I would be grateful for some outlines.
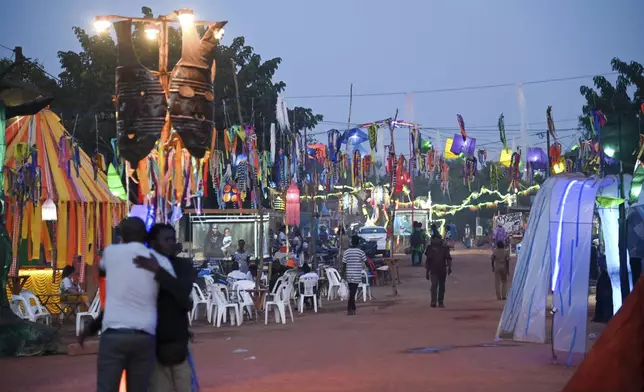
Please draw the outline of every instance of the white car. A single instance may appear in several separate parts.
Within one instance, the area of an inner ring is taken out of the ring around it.
[[[389,251],[387,249],[387,232],[384,227],[376,226],[366,226],[359,229],[358,236],[368,241],[373,241],[377,243],[377,253],[382,255],[388,256]]]

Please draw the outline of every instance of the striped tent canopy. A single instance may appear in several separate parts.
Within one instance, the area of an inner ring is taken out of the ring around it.
[[[36,161],[40,172],[39,179],[40,197],[33,197],[21,207],[10,191],[11,181],[6,177],[5,188],[7,217],[6,224],[13,241],[14,259],[10,273],[15,276],[18,265],[37,264],[42,260],[52,262],[52,234],[42,219],[42,203],[50,198],[57,206],[57,220],[49,227],[55,229],[56,267],[61,268],[79,259],[81,265],[80,278],[84,279],[84,264],[93,264],[98,251],[112,242],[112,229],[126,214],[126,204],[112,194],[108,187],[106,174],[100,169],[96,170],[91,158],[81,149],[75,147],[57,115],[48,110],[43,110],[36,115],[21,117],[6,128],[6,144],[5,173],[9,170],[15,170],[28,146],[35,146],[35,152],[30,147],[31,160]],[[41,245],[46,253],[41,255]]]

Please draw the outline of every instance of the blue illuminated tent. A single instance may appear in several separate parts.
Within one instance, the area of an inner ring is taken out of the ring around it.
[[[511,335],[513,340],[540,343],[546,343],[546,311],[548,294],[552,293],[552,305],[557,311],[553,317],[553,350],[566,353],[569,362],[573,354],[586,354],[590,254],[593,218],[597,198],[614,199],[620,196],[617,176],[597,177],[586,177],[580,173],[569,173],[550,177],[542,186],[534,200],[513,278],[512,285],[497,331],[497,340]],[[605,244],[607,268],[612,283],[614,312],[620,308],[622,303],[619,277],[618,222],[618,208],[616,204],[604,203],[596,208],[602,224],[602,234]],[[630,176],[625,176],[624,189],[630,189]]]

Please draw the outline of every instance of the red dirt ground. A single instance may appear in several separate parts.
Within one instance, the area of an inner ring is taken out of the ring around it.
[[[551,364],[549,345],[518,344],[510,347],[457,348],[436,354],[411,354],[404,351],[414,348],[432,346],[462,346],[492,343],[503,304],[495,299],[488,254],[458,252],[454,257],[454,273],[448,279],[445,310],[429,308],[428,285],[422,268],[402,267],[398,298],[391,297],[390,287],[374,287],[375,300],[367,303],[359,302],[357,316],[347,316],[344,310],[345,303],[323,301],[323,307],[318,314],[308,311],[296,317],[295,324],[277,325],[270,320],[268,326],[248,322],[240,327],[217,329],[200,321],[194,328],[196,339],[193,349],[202,392],[325,391],[379,392],[404,391],[493,391],[550,392],[560,390],[575,370]],[[50,357],[0,359],[3,380],[0,391],[95,391],[96,356],[90,355],[72,357],[63,355]],[[232,353],[238,349],[248,350],[242,353]]]

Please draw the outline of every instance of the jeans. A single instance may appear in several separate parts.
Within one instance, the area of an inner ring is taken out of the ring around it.
[[[349,312],[355,312],[356,310],[356,302],[355,304],[356,295],[358,288],[359,283],[348,283],[349,289],[349,295],[348,304],[347,308]]]
[[[438,298],[438,303],[442,304],[444,300],[445,287],[446,277],[445,273],[440,274],[436,274],[432,273],[430,277],[431,286],[430,291],[431,289],[431,304],[437,304],[437,296]]]
[[[142,331],[126,329],[108,329],[102,334],[100,339],[97,363],[97,392],[119,392],[119,388],[123,370],[126,370],[126,381],[128,391],[139,391],[144,392],[148,391],[151,373],[155,362],[155,337]]]
[[[412,264],[413,266],[417,266],[422,264],[422,260],[423,252],[413,251],[411,252],[412,260]]]

